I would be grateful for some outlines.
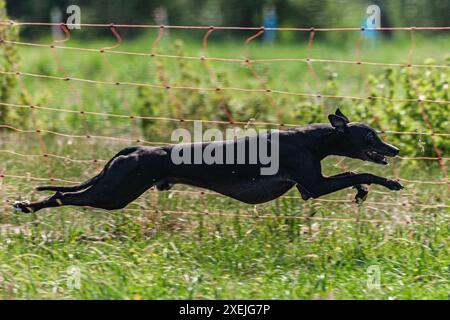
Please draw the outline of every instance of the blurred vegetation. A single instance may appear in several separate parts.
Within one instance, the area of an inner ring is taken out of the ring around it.
[[[0,69],[4,71],[10,72],[14,71],[14,67],[18,62],[18,58],[17,49],[14,45],[2,42],[0,46]],[[13,91],[17,83],[17,77],[13,75],[2,75],[0,78],[0,101],[7,102],[11,97]],[[18,29],[0,26],[0,41],[5,40],[16,40],[18,37]],[[5,0],[0,0],[0,20],[8,20],[5,4]],[[7,108],[0,108],[0,121],[4,122],[7,115]]]

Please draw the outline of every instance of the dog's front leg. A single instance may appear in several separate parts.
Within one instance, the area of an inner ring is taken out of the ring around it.
[[[328,177],[322,177],[313,183],[312,181],[306,186],[305,186],[313,198],[315,198],[347,188],[365,184],[377,184],[385,187],[391,190],[399,190],[404,187],[397,181],[388,179],[374,175],[366,173],[361,174],[356,174],[340,175]]]
[[[358,184],[353,186],[353,188],[357,190],[357,193],[354,198],[356,203],[362,203],[367,197],[368,193],[368,189],[366,185],[361,184]],[[331,176],[331,177],[336,178],[346,176],[355,175],[356,173],[349,171],[350,172],[346,172]]]
[[[368,194],[368,189],[366,185],[360,184],[359,184],[352,186],[357,190],[357,194],[355,196],[355,202],[359,203],[364,202]],[[312,194],[303,186],[299,184],[297,184],[297,188],[301,195],[303,200],[307,200],[312,197]],[[346,176],[355,175],[355,173],[350,171],[351,172],[346,172],[335,175],[330,177],[331,178],[345,177]]]

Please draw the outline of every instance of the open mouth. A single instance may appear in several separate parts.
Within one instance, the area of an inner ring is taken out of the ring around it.
[[[378,164],[385,165],[389,164],[385,156],[382,154],[376,151],[367,151],[366,154],[368,160]]]

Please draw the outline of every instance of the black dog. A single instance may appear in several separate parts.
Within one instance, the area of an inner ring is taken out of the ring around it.
[[[49,186],[38,187],[37,190],[46,190],[57,191],[54,195],[33,203],[25,201],[15,203],[13,207],[22,212],[35,212],[41,209],[66,205],[87,206],[111,210],[123,208],[153,186],[160,190],[167,190],[178,183],[209,189],[249,204],[256,204],[270,201],[284,194],[295,185],[298,189],[303,199],[316,198],[349,187],[357,189],[356,201],[364,200],[368,192],[365,184],[377,184],[392,190],[399,190],[404,188],[399,182],[367,173],[356,174],[351,171],[328,177],[322,175],[320,161],[330,155],[344,156],[373,162],[384,165],[388,163],[385,156],[395,156],[400,152],[397,148],[382,141],[377,135],[375,130],[362,123],[351,123],[339,110],[328,116],[331,124],[312,124],[278,132],[278,138],[276,142],[266,133],[269,144],[278,143],[279,163],[278,171],[272,175],[262,175],[261,170],[264,166],[259,162],[255,164],[222,164],[218,163],[206,164],[174,164],[171,155],[176,145],[161,147],[133,147],[125,148],[110,160],[98,175],[79,185],[67,187]],[[249,137],[236,140],[186,144],[183,152],[190,152],[197,147],[204,151],[208,146],[237,147],[240,143],[249,152]]]

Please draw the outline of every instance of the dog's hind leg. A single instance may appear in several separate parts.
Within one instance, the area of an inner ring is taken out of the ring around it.
[[[57,192],[53,195],[45,198],[36,202],[22,201],[18,201],[13,203],[13,208],[17,211],[25,213],[35,212],[43,208],[52,207],[56,207],[60,205],[61,205],[60,198],[62,194],[59,192]]]
[[[66,199],[69,194],[64,194],[60,192],[57,192],[53,195],[45,198],[41,200],[35,202],[23,201],[18,201],[13,204],[13,208],[17,211],[24,213],[36,212],[44,208],[48,208],[57,207],[69,204],[79,205],[83,205],[82,199],[79,199],[79,201],[75,202],[72,200],[70,202]],[[75,193],[70,195],[77,195]],[[81,194],[83,193],[78,193]]]
[[[39,186],[35,189],[38,191],[50,191],[71,192],[80,191],[86,189],[91,186],[103,175],[110,165],[117,157],[130,154],[139,150],[140,146],[135,146],[133,147],[129,147],[125,148],[118,153],[106,163],[103,169],[100,173],[84,182],[77,185],[71,186],[55,186],[51,185],[47,186]]]
[[[67,205],[86,206],[111,210],[123,208],[164,177],[165,171],[164,161],[166,156],[161,152],[157,152],[146,154],[138,152],[133,153],[116,157],[105,170],[103,174],[92,186],[80,192],[70,193],[62,193],[58,192],[52,196],[40,201],[32,203],[22,202],[16,203],[13,207],[23,212],[34,212],[44,208],[63,206]]]
[[[64,205],[80,205],[112,210],[124,208],[128,204],[136,199],[149,188],[158,183],[165,174],[164,159],[160,155],[154,154],[147,156],[141,156],[137,154],[131,154],[126,156],[121,156],[116,159],[102,177],[90,188],[80,193],[71,194],[71,193],[64,194],[61,200]],[[150,157],[144,159],[141,157]]]
[[[72,205],[75,206],[86,206],[110,210],[121,209],[137,198],[151,186],[145,185],[131,189],[121,189],[119,184],[110,184],[106,180],[104,185],[101,180],[99,186],[96,185],[89,189],[81,192],[71,193],[65,193],[57,192],[53,195],[37,202],[31,202],[25,201],[13,203],[13,207],[17,210],[25,213],[36,212],[42,209],[56,207]]]

